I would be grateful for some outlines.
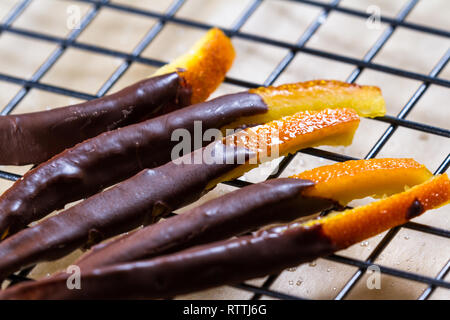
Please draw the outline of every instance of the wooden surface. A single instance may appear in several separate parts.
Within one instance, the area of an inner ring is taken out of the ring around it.
[[[450,240],[403,228],[375,262],[382,265],[433,277],[438,273],[450,257]],[[70,47],[43,78],[41,82],[94,94],[123,61]],[[374,62],[425,74],[429,72],[450,46],[449,39],[399,28],[375,58]],[[320,259],[315,262],[284,271],[271,288],[286,293],[314,299],[332,299],[354,273],[356,268]],[[387,27],[384,23],[379,29],[368,29],[364,19],[333,12],[306,46],[361,59]],[[317,7],[283,1],[265,1],[243,27],[243,31],[294,43],[321,11]],[[107,9],[103,9],[77,40],[81,42],[130,53],[157,20]],[[54,43],[34,40],[5,32],[0,35],[0,73],[28,79],[57,47]],[[399,128],[377,157],[413,157],[434,172],[450,150],[450,139],[403,128]],[[70,32],[66,24],[68,6],[77,5],[81,14],[85,14],[91,6],[77,2],[57,0],[34,0],[12,26],[46,33],[53,36],[64,37]],[[229,76],[262,83],[286,54],[287,50],[234,38],[233,42],[237,52],[237,57]],[[276,84],[320,78],[345,80],[355,67],[299,52],[293,61],[279,78]],[[187,0],[176,15],[229,28],[251,1],[237,0]],[[180,54],[204,33],[200,30],[169,23],[143,53],[144,57],[168,61]],[[401,109],[419,86],[420,82],[365,69],[358,79],[357,83],[377,85],[382,89],[387,102],[388,114],[395,116]],[[409,114],[408,119],[449,129],[450,109],[450,89],[432,85]],[[350,293],[348,299],[413,299],[418,297],[427,285],[382,274],[380,290],[368,290],[365,275]],[[366,155],[388,126],[383,122],[363,119],[351,147],[326,147],[320,148],[360,158]],[[450,0],[421,0],[406,20],[449,30]],[[38,111],[74,103],[80,100],[34,89],[19,103],[14,113]],[[407,1],[378,1],[342,0],[341,5],[365,11],[369,5],[377,4],[386,17],[394,17]],[[238,299],[251,297],[250,293],[228,287],[223,287],[180,297],[188,299]],[[413,221],[446,229],[450,226],[450,206],[429,212]],[[155,68],[135,63],[113,87],[111,92],[150,75]],[[332,162],[302,154],[295,158],[283,175],[285,176]],[[45,276],[70,264],[79,252],[59,261],[39,264],[31,274],[35,279]],[[377,236],[338,254],[361,259],[366,258],[383,236]],[[162,12],[171,4],[170,0],[115,0],[116,3],[131,4],[137,7]],[[4,107],[22,87],[0,81],[0,106]],[[271,171],[278,159],[247,174],[244,179],[255,182],[263,180]],[[6,16],[18,0],[1,0],[0,5],[0,19]],[[198,202],[219,196],[234,188],[221,185]],[[243,89],[224,83],[213,96],[239,91]],[[450,290],[437,289],[431,299],[450,299]],[[4,167],[0,170],[23,174],[29,167]],[[439,74],[442,79],[450,79],[450,65]],[[0,179],[0,192],[6,190],[12,183]],[[248,282],[257,285],[262,283],[263,278]]]

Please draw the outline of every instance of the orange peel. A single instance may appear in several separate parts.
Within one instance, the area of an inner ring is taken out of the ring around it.
[[[407,188],[420,184],[432,178],[432,173],[423,165],[417,162],[413,159],[401,158],[385,158],[383,159],[353,160],[320,167],[291,176],[291,178],[305,179],[314,181],[316,185],[303,192],[303,195],[310,196],[328,198],[337,201],[342,205],[346,205],[350,201],[367,197],[382,198],[403,191]]]
[[[212,28],[185,54],[168,64],[163,66],[154,73],[154,76],[161,75],[177,71],[192,89],[191,104],[193,104],[205,101],[209,96],[223,81],[227,72],[230,68],[235,57],[235,52],[230,39],[218,28]]]
[[[224,181],[229,181],[242,175],[259,164],[270,159],[296,152],[301,149],[323,145],[349,145],[352,141],[355,132],[359,124],[359,117],[353,109],[327,109],[320,111],[310,111],[300,112],[293,115],[258,126],[245,129],[227,137],[223,141],[228,146],[232,146],[243,147],[253,152],[257,155],[246,163],[232,170],[225,175],[212,182],[209,186],[214,186],[218,183]]]
[[[447,174],[442,174],[428,181],[413,187],[406,191],[394,195],[385,199],[379,200],[366,205],[332,214],[324,218],[304,223],[303,226],[308,227],[320,225],[324,235],[330,239],[338,248],[342,249],[394,227],[402,224],[428,210],[438,208],[450,202],[450,181]]]
[[[360,116],[367,117],[376,117],[385,115],[386,111],[385,102],[380,89],[374,86],[365,86],[333,80],[315,80],[311,81],[280,85],[281,86],[262,87],[249,90],[249,92],[260,96],[269,108],[267,113],[240,118],[226,127],[236,128],[252,124],[261,124],[270,121],[302,111],[316,111],[331,108],[351,108],[357,111]]]

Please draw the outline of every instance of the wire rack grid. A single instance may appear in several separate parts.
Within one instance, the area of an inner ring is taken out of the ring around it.
[[[0,25],[0,33],[12,33],[24,37],[58,44],[57,48],[29,79],[0,73],[0,81],[21,85],[21,90],[1,109],[0,115],[8,115],[23,100],[32,88],[81,99],[93,99],[105,95],[134,62],[157,67],[163,65],[166,61],[142,57],[141,53],[150,45],[168,22],[197,29],[207,30],[213,25],[175,16],[187,0],[175,0],[164,14],[128,5],[117,4],[108,0],[74,0],[90,5],[90,9],[81,20],[80,28],[72,31],[67,37],[63,38],[13,26],[14,22],[27,8],[33,0],[23,0],[14,7]],[[399,126],[449,138],[450,130],[405,119],[432,83],[446,88],[450,87],[450,81],[438,77],[450,59],[450,50],[447,50],[429,74],[422,74],[371,62],[388,41],[397,28],[404,28],[449,39],[450,31],[404,21],[420,0],[409,0],[394,19],[381,16],[380,21],[389,25],[361,60],[305,46],[325,21],[330,12],[334,11],[362,19],[369,19],[369,13],[340,6],[340,0],[333,0],[328,3],[306,0],[290,0],[321,9],[321,12],[294,44],[289,43],[241,31],[242,27],[265,0],[253,0],[240,16],[231,28],[221,28],[228,36],[245,39],[251,42],[270,45],[290,50],[262,84],[231,77],[226,77],[225,82],[245,88],[272,85],[280,76],[293,60],[298,52],[304,53],[352,65],[354,69],[346,80],[351,83],[356,81],[364,69],[370,69],[402,77],[422,81],[419,87],[395,117],[388,115],[374,119],[390,124],[388,128],[376,142],[364,158],[375,158]],[[103,55],[121,58],[123,62],[109,78],[95,95],[58,86],[41,83],[41,78],[50,70],[69,47],[75,48]],[[153,19],[158,21],[146,34],[131,54],[77,41],[78,37],[96,17],[103,7]],[[366,260],[356,259],[334,254],[325,258],[331,261],[351,266],[357,267],[357,271],[351,276],[341,290],[336,294],[335,299],[340,300],[346,298],[350,292],[395,236],[402,227],[450,239],[450,230],[413,222],[409,222],[387,232]],[[444,280],[450,269],[450,259],[435,277],[431,277],[378,264],[381,273],[422,283],[428,285],[418,299],[428,299],[437,287],[450,289],[450,282]],[[234,285],[235,288],[251,292],[253,301],[265,296],[281,299],[305,299],[270,289],[279,274],[269,276],[260,287],[245,283]],[[302,153],[335,161],[344,161],[356,158],[341,154],[312,148],[299,151]],[[32,279],[27,277],[32,268],[27,268],[7,278],[9,286]],[[281,160],[276,170],[268,178],[277,178],[291,162],[295,155],[290,155]],[[450,165],[450,153],[445,158],[436,170],[435,174],[445,173]],[[12,181],[19,179],[20,175],[0,170],[0,178]],[[225,184],[241,187],[250,183],[239,179]]]

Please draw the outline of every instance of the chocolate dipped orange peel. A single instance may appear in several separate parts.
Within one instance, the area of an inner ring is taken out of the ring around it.
[[[292,116],[296,110],[304,110],[314,100],[315,109],[312,113],[322,110],[317,106],[324,100],[322,111],[327,107],[345,108],[347,103],[355,107],[356,112],[360,111],[357,104],[350,98],[340,100],[327,98],[319,84],[307,90],[302,85],[292,85],[292,93],[284,89],[285,97],[282,104],[271,104],[256,92],[245,92],[228,95],[180,109],[158,117],[100,134],[60,153],[27,173],[0,197],[0,235],[7,231],[13,233],[23,228],[30,222],[41,218],[53,211],[63,208],[65,204],[91,196],[99,191],[134,175],[143,169],[157,167],[172,160],[170,154],[177,142],[172,140],[172,133],[177,129],[185,129],[193,136],[196,121],[201,121],[203,133],[212,128],[232,129],[241,123],[253,124],[248,117],[265,113],[267,121],[277,120],[282,116]],[[352,96],[363,99],[360,106],[364,106],[372,100],[382,100],[381,93],[377,90],[358,86],[342,95]],[[378,92],[378,97],[362,98],[361,92],[366,90]],[[307,132],[309,125],[305,123],[300,129]],[[336,113],[335,116],[347,117],[348,113]],[[279,91],[275,86],[264,91]],[[302,92],[306,90],[305,94],[295,93],[295,89]],[[331,116],[331,111],[327,111],[324,115]],[[298,130],[294,123],[291,129]],[[314,129],[314,122],[310,126]],[[274,124],[272,130],[278,125]]]
[[[0,298],[21,299],[56,299],[141,297],[150,298],[161,298],[227,284],[231,284],[276,272],[342,249],[385,230],[403,223],[427,210],[439,207],[450,201],[450,182],[446,174],[434,177],[422,166],[409,159],[378,159],[351,163],[346,168],[356,168],[352,175],[354,180],[362,177],[383,179],[399,170],[410,177],[398,182],[395,189],[400,189],[413,181],[420,183],[404,191],[361,207],[332,214],[327,217],[306,222],[296,222],[264,229],[248,236],[241,236],[231,240],[215,241],[214,228],[228,226],[239,217],[239,222],[234,224],[235,232],[244,231],[241,221],[252,221],[247,226],[255,226],[258,213],[263,216],[264,223],[268,223],[264,208],[270,208],[275,221],[284,220],[277,213],[274,199],[260,202],[260,207],[254,205],[246,211],[255,220],[245,220],[246,214],[235,213],[229,220],[216,210],[218,205],[224,205],[223,199],[216,199],[186,213],[192,218],[202,212],[204,225],[198,219],[198,225],[187,231],[179,231],[178,235],[191,235],[195,239],[187,238],[178,238],[173,225],[167,241],[157,236],[162,230],[168,231],[169,221],[183,219],[177,216],[164,221],[166,227],[151,226],[119,239],[98,249],[78,262],[82,267],[82,290],[67,290],[65,276],[58,275],[32,283],[24,283],[3,292]],[[147,251],[151,245],[141,251],[137,262],[131,260],[132,255],[127,257],[127,252],[121,252],[127,261],[118,262],[120,259],[96,266],[93,257],[100,257],[106,250],[132,248],[123,246],[131,243],[129,239],[138,239],[137,234],[143,235],[145,229],[149,237],[145,240],[152,240],[155,251]],[[297,197],[314,190],[313,180],[299,180],[298,176],[293,179],[280,179],[270,187],[261,185],[261,192],[270,194],[262,199],[269,199],[273,189],[280,199],[286,200],[291,198],[286,191],[293,187]],[[325,169],[320,168],[301,174],[315,177],[315,185],[330,191],[349,171],[338,165]],[[255,202],[244,194],[254,185],[224,196],[251,204]],[[378,186],[364,188],[365,192],[357,191],[358,197],[370,194],[380,194]],[[207,221],[204,215],[212,212],[213,218]],[[157,256],[145,260],[145,252]],[[206,234],[205,241],[214,241],[207,244],[200,244]],[[185,249],[186,241],[194,245]],[[289,187],[281,193],[283,184]],[[295,206],[287,207],[294,211]],[[104,285],[111,289],[105,291]],[[184,227],[193,225],[184,223]],[[188,279],[183,275],[190,274]],[[305,198],[314,199],[310,195]],[[278,206],[285,204],[283,200]],[[200,225],[205,231],[198,229]],[[233,202],[228,202],[231,208]]]
[[[204,101],[222,82],[235,57],[235,53],[231,42],[221,30],[211,29],[206,35],[195,44],[188,53],[161,68],[150,78],[141,81],[112,94],[96,99],[75,105],[39,112],[15,115],[0,116],[0,165],[11,165],[39,164],[68,148],[87,139],[94,137],[103,132],[112,130],[158,116],[188,105]]]
[[[180,207],[197,199],[205,192],[211,189],[220,182],[232,179],[256,166],[269,158],[260,156],[276,145],[281,156],[307,147],[325,144],[349,144],[359,123],[359,116],[351,109],[327,109],[322,111],[303,112],[253,128],[249,128],[194,152],[154,169],[147,169],[107,190],[93,196],[55,216],[47,218],[34,226],[23,230],[0,242],[0,277],[4,277],[20,268],[30,264],[63,256],[77,248],[93,244],[113,236],[156,221],[161,217]],[[202,157],[213,154],[213,162],[204,161]],[[257,136],[265,139],[256,139],[255,132],[260,133],[264,131],[270,134]],[[277,128],[277,139],[272,139],[273,128]],[[30,215],[27,221],[31,221],[37,217]],[[202,162],[197,162],[199,156]]]
[[[404,191],[405,188],[423,183],[433,177],[430,171],[423,165],[412,159],[394,158],[351,161],[320,167],[286,178],[275,179],[245,187],[208,202],[180,215],[165,220],[157,224],[149,226],[108,243],[95,246],[76,263],[84,270],[124,262],[136,261],[212,241],[222,240],[234,236],[274,223],[287,222],[325,210],[342,207],[352,200],[370,197],[378,198]],[[171,233],[166,232],[170,227]]]

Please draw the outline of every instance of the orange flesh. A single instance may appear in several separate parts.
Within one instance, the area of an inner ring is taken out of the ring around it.
[[[432,178],[432,173],[423,165],[412,159],[396,159],[389,158],[385,159],[376,159],[348,161],[331,165],[319,167],[290,177],[292,178],[307,179],[316,182],[315,186],[302,192],[304,195],[322,197],[335,200],[344,205],[355,199],[359,199],[371,196],[375,198],[380,198],[404,191],[405,189],[422,183]]]
[[[240,166],[218,179],[212,182],[209,187],[215,186],[219,182],[232,180],[242,175],[259,164],[277,157],[289,154],[308,147],[312,147],[322,145],[348,145],[352,142],[353,136],[359,124],[359,118],[356,112],[351,109],[327,109],[325,110],[312,112],[308,111],[298,113],[294,115],[270,122],[264,125],[250,128],[239,132],[224,139],[225,145],[243,147],[256,152],[257,156],[247,163]]]
[[[230,68],[236,55],[232,44],[229,38],[219,29],[213,28],[206,33],[187,53],[168,64],[162,67],[155,72],[154,76],[165,74],[173,72],[178,72],[192,89],[191,105],[193,104],[205,101],[209,96],[221,83],[224,80],[226,73]]]
[[[325,235],[328,237],[341,249],[371,237],[386,230],[405,223],[411,218],[408,214],[416,199],[424,209],[419,213],[445,205],[450,201],[450,181],[447,174],[443,174],[403,192],[382,200],[377,201],[370,204],[330,215],[324,218],[307,222],[302,226],[309,226],[320,224]]]
[[[369,117],[383,116],[386,112],[384,99],[383,99],[380,88],[371,86],[363,86],[332,80],[316,80],[312,81],[281,85],[277,87],[263,87],[251,90],[248,92],[258,94],[270,108],[267,113],[251,116],[241,118],[228,126],[230,128],[237,128],[246,125],[255,125],[264,123],[302,111],[317,111],[329,108],[351,108],[357,111],[360,116]]]

